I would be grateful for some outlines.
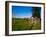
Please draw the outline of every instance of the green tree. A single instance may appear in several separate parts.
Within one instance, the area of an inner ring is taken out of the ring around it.
[[[33,17],[36,17],[40,18],[41,7],[33,7]]]

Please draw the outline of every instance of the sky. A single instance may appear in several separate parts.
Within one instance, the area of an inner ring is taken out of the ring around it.
[[[32,17],[32,13],[33,9],[32,11],[33,8],[32,7],[24,6],[12,6],[12,17],[15,18],[28,18]]]

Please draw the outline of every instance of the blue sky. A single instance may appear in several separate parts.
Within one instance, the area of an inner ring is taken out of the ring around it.
[[[12,6],[12,17],[15,18],[30,18],[32,15],[32,10],[33,12],[32,8],[33,9],[32,7],[24,6]]]

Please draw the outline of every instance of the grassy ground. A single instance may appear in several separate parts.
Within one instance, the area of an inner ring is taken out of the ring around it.
[[[22,18],[24,19],[20,18],[12,18],[12,31],[16,31],[23,30],[37,30],[41,29],[41,25],[39,20],[32,21],[32,19],[26,19]]]

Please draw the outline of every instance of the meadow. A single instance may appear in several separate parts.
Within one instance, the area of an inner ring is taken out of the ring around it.
[[[34,19],[30,18],[32,19],[26,18],[12,18],[12,31],[16,31],[27,30],[40,30],[41,28],[41,24],[39,19],[37,18]]]

